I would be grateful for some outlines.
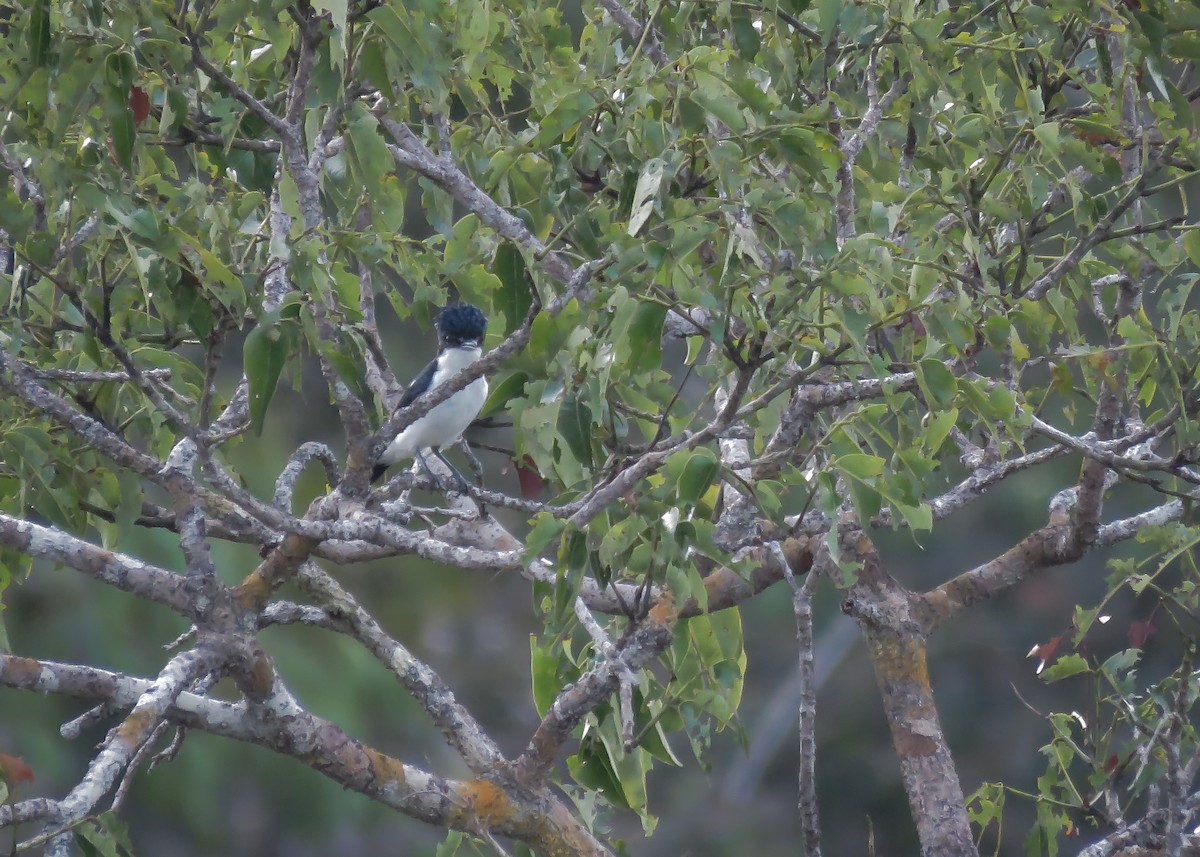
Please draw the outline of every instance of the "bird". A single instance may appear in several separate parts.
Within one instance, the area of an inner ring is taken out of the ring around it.
[[[442,455],[441,448],[457,441],[479,413],[487,398],[488,386],[486,379],[481,376],[434,407],[429,412],[406,427],[386,448],[378,460],[372,472],[372,482],[378,481],[389,466],[414,457],[435,483],[441,483],[429,468],[421,450],[428,449],[453,472],[459,490],[465,493],[466,483],[462,476]],[[399,402],[400,409],[407,406],[424,393],[441,385],[480,358],[488,321],[484,313],[472,304],[459,303],[448,306],[439,313],[435,323],[439,341],[439,353],[409,384]]]

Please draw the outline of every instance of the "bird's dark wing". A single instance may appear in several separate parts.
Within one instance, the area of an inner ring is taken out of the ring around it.
[[[407,387],[397,407],[401,408],[411,404],[420,395],[427,391],[431,386],[437,367],[436,359],[425,366]]]

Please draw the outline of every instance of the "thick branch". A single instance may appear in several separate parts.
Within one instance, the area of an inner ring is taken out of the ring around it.
[[[518,799],[488,780],[457,781],[442,779],[377,751],[345,733],[333,723],[308,713],[282,692],[276,693],[269,705],[249,708],[244,704],[225,703],[181,692],[166,713],[174,723],[250,743],[290,756],[345,787],[429,824],[469,832],[514,837],[550,854],[609,855],[608,851],[548,792],[524,794]],[[93,668],[0,655],[0,686],[63,694],[91,701],[109,700],[119,707],[130,707],[153,686],[153,682]],[[11,820],[11,812],[0,806],[0,826]]]
[[[183,577],[140,560],[98,547],[54,528],[49,528],[0,513],[0,544],[29,556],[63,564],[122,590],[170,608],[189,618],[193,618],[194,608]]]
[[[975,603],[995,596],[1014,586],[1036,571],[1074,561],[1082,555],[1081,549],[1073,541],[1069,524],[1049,524],[1036,531],[998,557],[959,575],[920,597],[925,601],[921,611],[926,629],[931,632],[942,623]],[[1142,529],[1162,525],[1181,518],[1184,511],[1183,501],[1174,500],[1138,515],[1101,526],[1093,544],[1106,546],[1135,537]]]
[[[923,857],[941,857],[945,855],[976,855],[964,794],[937,714],[926,661],[926,631],[918,615],[919,602],[884,571],[874,547],[860,531],[853,531],[846,539],[861,564],[857,580],[848,592],[843,608],[857,619],[866,640],[901,769],[903,781],[917,829]]]

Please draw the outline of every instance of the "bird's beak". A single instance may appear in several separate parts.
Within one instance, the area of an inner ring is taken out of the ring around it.
[[[466,339],[468,340],[463,340],[460,347],[465,348],[475,348],[480,347],[479,341],[475,339]]]

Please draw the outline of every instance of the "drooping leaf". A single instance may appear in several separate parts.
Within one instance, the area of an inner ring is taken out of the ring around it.
[[[29,45],[31,62],[35,67],[42,67],[48,64],[50,57],[51,33],[50,0],[34,0],[31,7],[30,16]]]
[[[506,319],[505,335],[511,333],[523,322],[532,304],[532,294],[526,276],[525,262],[519,250],[509,242],[503,242],[497,249],[493,269],[500,282],[501,286],[496,303]]]
[[[243,350],[243,364],[249,388],[249,408],[252,427],[256,434],[261,434],[267,410],[274,394],[282,371],[290,356],[289,336],[285,335],[284,324],[277,319],[262,320],[247,336]]]
[[[665,162],[660,158],[651,158],[643,166],[638,176],[631,203],[631,209],[627,231],[629,235],[636,236],[653,212],[658,193],[664,176]]]
[[[588,468],[594,466],[592,447],[592,439],[593,425],[591,408],[582,396],[572,393],[565,397],[559,412],[558,431],[576,461]]]

